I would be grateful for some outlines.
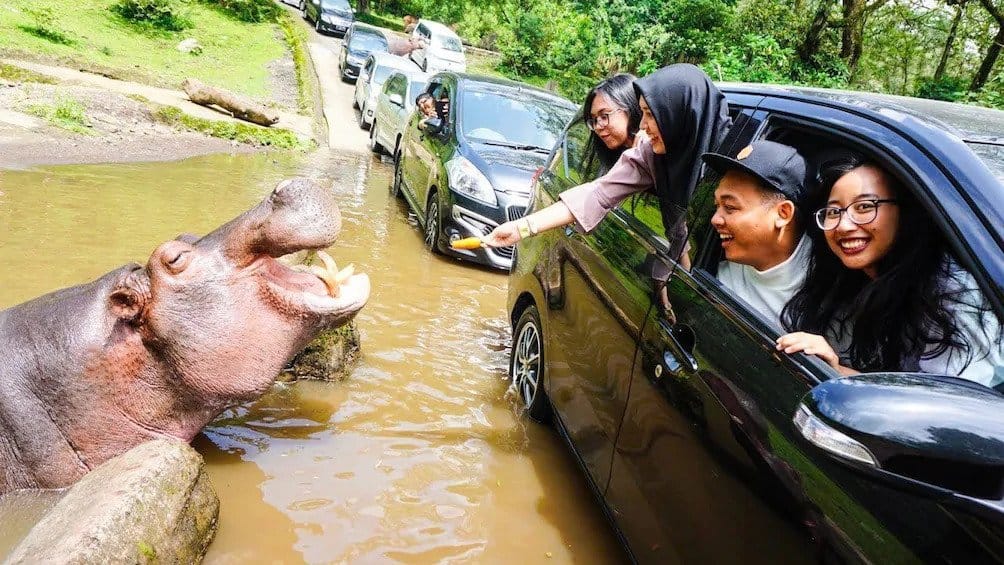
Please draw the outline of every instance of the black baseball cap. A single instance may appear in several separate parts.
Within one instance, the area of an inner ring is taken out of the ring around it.
[[[738,170],[751,175],[761,181],[765,187],[780,192],[797,206],[801,204],[807,193],[806,186],[806,161],[795,148],[779,143],[760,139],[740,150],[735,158],[722,154],[709,152],[702,155],[702,160],[717,172],[724,174],[730,170]]]

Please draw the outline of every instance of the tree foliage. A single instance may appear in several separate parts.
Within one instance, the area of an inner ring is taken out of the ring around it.
[[[428,0],[369,0],[374,9],[429,18],[451,24],[468,43],[501,52],[500,70],[513,77],[552,80],[565,94],[577,99],[599,79],[621,70],[642,75],[667,64],[686,61],[700,65],[716,80],[787,83],[863,89],[1004,107],[1004,69],[999,57],[1004,41],[1004,0],[572,0],[490,0],[485,2]]]

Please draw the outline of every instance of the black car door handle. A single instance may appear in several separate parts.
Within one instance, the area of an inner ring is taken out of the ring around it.
[[[665,320],[660,320],[659,325],[665,345],[661,361],[663,368],[673,374],[682,376],[694,373],[699,369],[698,364],[690,349],[681,342],[680,337],[684,330],[669,324]]]

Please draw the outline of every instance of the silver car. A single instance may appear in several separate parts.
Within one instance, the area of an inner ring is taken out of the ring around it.
[[[371,53],[360,69],[358,78],[355,85],[353,106],[360,110],[359,125],[364,130],[369,128],[373,122],[376,100],[382,86],[392,72],[397,70],[412,71],[418,71],[414,63],[408,59],[387,53]]]
[[[377,98],[370,136],[369,147],[374,152],[394,155],[409,121],[410,115],[415,109],[415,99],[427,86],[428,74],[417,71],[394,71],[385,82]]]

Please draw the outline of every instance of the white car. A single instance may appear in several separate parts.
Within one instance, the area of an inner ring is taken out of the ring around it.
[[[355,86],[353,106],[360,110],[359,125],[364,130],[369,128],[373,122],[376,99],[382,86],[394,70],[418,71],[413,62],[403,57],[386,53],[371,53],[361,67]]]
[[[394,71],[385,81],[376,101],[374,118],[370,132],[369,148],[377,153],[388,153],[396,156],[404,130],[408,124],[412,113],[415,109],[415,98],[425,90],[429,75],[416,70],[414,71]]]
[[[448,27],[440,23],[428,20],[420,20],[411,35],[418,41],[418,47],[411,52],[410,56],[423,70],[432,73],[444,70],[459,72],[466,72],[466,59],[463,45],[459,37]]]

